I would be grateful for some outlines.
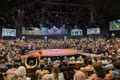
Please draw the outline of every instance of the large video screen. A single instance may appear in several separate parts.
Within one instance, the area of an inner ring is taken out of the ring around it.
[[[120,30],[120,19],[116,19],[118,20],[114,20],[110,22],[110,31],[119,30]]]
[[[71,32],[71,36],[82,36],[83,35],[83,31],[80,29],[72,29]]]
[[[12,29],[4,28],[2,30],[2,34],[3,38],[5,36],[14,36],[12,37],[16,36],[16,29]]]
[[[100,28],[88,28],[87,31],[87,35],[98,34],[100,34]]]
[[[56,26],[51,27],[53,28],[48,29],[48,34],[46,35],[62,35],[66,34],[67,31],[66,31],[64,27],[57,28]]]
[[[32,27],[28,29],[24,27],[22,29],[22,34],[27,35],[42,35],[40,28],[34,28]]]
[[[66,34],[66,32],[65,28],[62,27],[58,28],[55,26],[54,26],[50,28],[44,27],[38,28],[34,28],[32,26],[30,29],[26,29],[24,26],[22,29],[22,34],[27,35],[62,35]]]

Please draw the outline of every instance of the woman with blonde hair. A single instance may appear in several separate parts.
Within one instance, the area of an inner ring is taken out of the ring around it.
[[[26,68],[24,66],[20,66],[19,68],[18,66],[18,70],[17,68],[16,74],[18,78],[17,80],[26,80]]]

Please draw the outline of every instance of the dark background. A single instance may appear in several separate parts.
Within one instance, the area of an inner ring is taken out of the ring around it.
[[[12,20],[12,16],[14,16],[17,8],[27,9],[27,7],[32,7],[36,9],[34,11],[30,10],[30,12],[33,12],[28,14],[33,14],[37,10],[41,18],[42,17],[44,18],[40,20],[42,21],[40,22],[44,21],[43,22],[47,19],[48,19],[53,22],[56,23],[57,19],[59,23],[59,18],[56,19],[56,15],[61,16],[62,16],[62,19],[63,23],[67,23],[68,22],[72,25],[77,24],[84,25],[84,24],[88,26],[89,27],[91,27],[95,25],[98,25],[101,29],[103,35],[109,35],[106,33],[112,34],[113,32],[117,34],[118,34],[119,31],[112,31],[114,32],[109,31],[109,21],[115,20],[120,18],[120,8],[119,6],[120,0],[0,0],[0,24],[3,24],[4,22],[5,27],[10,27],[12,28],[14,26],[9,26],[7,25],[8,23],[12,25],[13,25],[14,21]],[[90,21],[91,17],[90,12],[92,11],[93,13],[93,21]],[[17,27],[18,31],[19,34],[20,32],[20,27],[17,26],[15,26],[15,28]],[[71,28],[71,26],[68,26],[68,28]]]

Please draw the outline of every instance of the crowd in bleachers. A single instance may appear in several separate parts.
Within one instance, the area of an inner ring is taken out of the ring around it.
[[[57,71],[53,69],[47,69],[47,72],[43,74],[45,75],[39,79],[46,80],[44,76],[55,76],[52,78],[57,78],[55,79],[49,79],[52,80],[62,80],[64,79],[58,79],[58,72],[63,72],[64,74],[64,78],[66,78],[65,80],[86,80],[87,77],[88,79],[92,77],[93,78],[101,78],[99,79],[89,79],[92,80],[103,80],[103,76],[105,78],[106,73],[104,74],[104,69],[102,68],[103,64],[100,62],[104,62],[107,61],[106,63],[108,66],[106,69],[109,69],[108,71],[108,73],[112,74],[111,73],[112,69],[115,77],[117,74],[119,78],[120,74],[119,73],[120,67],[119,62],[120,64],[120,57],[119,59],[120,53],[119,49],[120,47],[120,43],[119,38],[108,39],[102,38],[95,38],[97,39],[89,38],[82,38],[80,39],[50,39],[46,40],[42,39],[38,39],[34,40],[30,39],[29,40],[25,39],[19,40],[20,39],[14,40],[1,40],[0,53],[0,64],[14,64],[16,60],[20,60],[20,55],[28,54],[27,52],[34,50],[47,49],[62,49],[71,48],[79,50],[82,52],[88,53],[91,54],[102,54],[104,58],[98,58],[91,62],[94,62],[89,64],[87,63],[86,63],[85,59],[88,60],[93,58],[87,58],[87,59],[83,57],[83,62],[84,66],[83,66],[77,65],[72,66],[69,64],[62,64],[62,67],[60,67],[61,65],[59,64],[59,67],[57,66],[58,69],[57,70],[59,71]],[[84,71],[88,68],[88,70],[90,66],[94,67],[94,70],[90,71],[91,75],[87,76],[86,72]],[[38,73],[40,72],[45,69],[46,71],[46,65],[44,65],[43,69],[41,67],[40,70],[41,71],[37,70],[37,74],[41,75],[41,73]],[[69,76],[69,71],[71,71],[72,76]],[[56,58],[56,60],[54,58],[55,62],[57,59],[59,61],[60,58]],[[74,72],[74,68],[75,70],[75,76],[73,76]],[[80,77],[77,77],[79,73],[80,75],[81,73]],[[104,79],[107,80],[111,80],[113,79]],[[83,78],[81,79],[76,79],[77,78]],[[57,63],[53,64],[51,65],[57,65],[55,64]],[[63,66],[65,68],[62,70]],[[69,67],[68,70],[67,69],[66,71],[67,67]],[[109,68],[109,64],[110,66],[110,70]],[[47,68],[51,68],[50,66]],[[87,68],[85,66],[89,66]],[[75,58],[72,59],[75,61],[77,61],[73,59]],[[47,75],[50,74],[51,72],[51,75]],[[58,70],[59,68],[61,70]],[[79,58],[78,61],[80,60]],[[103,72],[100,71],[102,71],[103,69]],[[111,66],[112,64],[112,68]],[[115,68],[115,72],[114,70]],[[103,74],[101,74],[102,72]],[[117,59],[114,59],[115,58]],[[56,67],[55,68],[56,70]],[[76,78],[75,77],[76,75]]]

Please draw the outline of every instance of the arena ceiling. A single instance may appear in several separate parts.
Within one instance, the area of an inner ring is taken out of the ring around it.
[[[120,0],[112,0],[112,4],[111,13],[113,14],[111,14],[113,19],[118,18],[120,18]]]
[[[120,13],[120,9],[119,5],[120,1],[118,0],[0,0],[0,15],[13,15],[15,9],[18,8],[26,8],[33,7],[37,9],[35,10],[39,10],[39,14],[44,14],[45,16],[49,16],[49,14],[54,15],[62,15],[60,16],[64,15],[64,17],[70,17],[72,21],[89,21],[91,14],[92,12],[92,16],[93,14],[95,20],[97,21],[98,19],[98,21],[102,19],[109,19],[109,20],[114,18],[119,17]]]

